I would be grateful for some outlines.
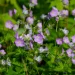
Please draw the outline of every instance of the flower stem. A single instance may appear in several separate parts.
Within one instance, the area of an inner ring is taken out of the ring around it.
[[[58,29],[58,21],[56,27],[56,33]]]
[[[22,57],[22,61],[24,65],[24,72],[26,72],[26,75],[28,75],[27,68],[23,58]]]

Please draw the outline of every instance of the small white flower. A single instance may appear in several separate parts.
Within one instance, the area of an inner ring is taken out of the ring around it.
[[[6,62],[3,58],[1,61],[2,66],[3,65],[7,64],[6,63]]]
[[[31,25],[26,24],[24,27],[27,29],[31,29],[30,26]]]
[[[44,18],[48,17],[44,14],[42,14],[41,17],[42,19],[46,19]]]
[[[64,34],[67,35],[68,35],[69,31],[65,28],[63,29],[61,29]]]
[[[35,55],[34,60],[38,61],[36,62],[41,62],[42,60],[41,56],[36,57]]]
[[[29,4],[30,7],[34,7],[34,4],[30,3]]]
[[[48,29],[46,29],[46,34],[49,35],[50,35],[50,33]]]
[[[24,36],[22,35],[19,37],[22,39],[24,39]]]
[[[11,66],[11,62],[9,58],[7,58],[6,63],[8,66]]]
[[[30,29],[29,32],[30,35],[32,35],[32,29]]]
[[[31,40],[31,35],[29,34],[25,35],[24,36],[24,37],[27,41],[27,39],[30,40]]]
[[[23,6],[23,12],[25,15],[28,14],[28,11],[24,5]]]
[[[40,53],[47,51],[48,51],[48,50],[47,46],[46,48],[40,47],[39,50]]]
[[[73,42],[70,42],[69,45],[71,47],[75,46],[74,45]]]
[[[23,10],[23,12],[25,15],[28,14],[28,10]]]

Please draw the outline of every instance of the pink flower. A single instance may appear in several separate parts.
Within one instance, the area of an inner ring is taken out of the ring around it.
[[[70,43],[69,38],[65,36],[64,38],[63,36],[63,42],[67,44],[69,44]]]
[[[53,9],[47,14],[50,14],[51,17],[55,17],[58,16],[58,12],[59,13],[57,9],[58,8],[53,7]]]
[[[69,48],[66,52],[69,58],[70,57],[72,56],[72,49]]]
[[[42,29],[42,23],[40,21],[37,25],[39,29]]]
[[[72,11],[72,15],[75,16],[75,9],[73,10]]]
[[[26,20],[29,24],[33,24],[34,20],[32,17],[28,17]]]
[[[57,38],[56,41],[56,42],[58,45],[62,45],[62,43],[63,43],[61,38]]]
[[[13,15],[12,10],[9,10],[9,14],[12,18]]]
[[[69,0],[63,0],[63,2],[66,6],[67,5],[69,4]]]
[[[16,9],[12,9],[14,10],[9,10],[9,14],[11,17],[18,12],[17,11]]]
[[[72,59],[72,63],[75,64],[75,59],[73,57]]]
[[[33,49],[33,42],[31,40],[29,44],[31,49]]]
[[[19,34],[17,32],[15,35],[16,40],[17,39],[19,38]]]
[[[62,10],[61,12],[60,10],[60,15],[63,17],[67,17],[69,14],[68,10]]]
[[[31,0],[29,1],[35,5],[37,5],[37,0]]]
[[[75,35],[73,36],[72,37],[72,42],[75,43]]]
[[[33,36],[35,42],[37,42],[39,44],[43,44],[43,38],[44,38],[42,34],[39,33],[39,34]]]
[[[24,47],[25,45],[24,39],[23,41],[21,38],[19,38],[15,40],[15,45],[18,47]]]
[[[9,29],[12,29],[13,27],[13,25],[11,21],[7,21],[5,24],[5,27]]]
[[[0,53],[3,55],[7,54],[6,53],[3,49],[1,51],[0,49]]]

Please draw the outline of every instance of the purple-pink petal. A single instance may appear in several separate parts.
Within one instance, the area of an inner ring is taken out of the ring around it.
[[[75,64],[75,59],[73,57],[72,59],[72,63]]]
[[[0,53],[3,55],[5,55],[6,54],[5,50],[2,49],[1,51],[0,49]]]
[[[23,39],[19,38],[15,40],[15,45],[18,47],[24,47],[25,45],[25,43]]]
[[[72,57],[72,49],[68,48],[70,49],[66,50],[66,52],[68,56],[68,57]]]
[[[63,42],[67,44],[69,44],[70,43],[69,38],[65,36],[64,38],[63,36]]]
[[[72,15],[75,16],[75,9],[73,10],[72,11]]]
[[[29,24],[33,24],[34,20],[32,17],[28,17],[26,20]]]
[[[72,42],[75,43],[75,35],[73,36],[72,37]]]
[[[37,0],[31,0],[29,1],[35,5],[37,5]]]
[[[35,42],[37,42],[39,44],[43,44],[43,37],[40,33],[38,34],[33,36]]]
[[[53,8],[48,14],[52,17],[54,17],[58,16],[58,12],[59,13],[57,9],[54,7]]]
[[[60,15],[63,17],[65,17],[69,15],[69,14],[68,10],[62,10],[61,12],[60,10]]]
[[[11,21],[7,21],[5,24],[5,27],[9,29],[12,29],[13,27],[13,25]]]
[[[62,45],[63,42],[61,38],[57,38],[56,41],[56,42],[58,45]]]

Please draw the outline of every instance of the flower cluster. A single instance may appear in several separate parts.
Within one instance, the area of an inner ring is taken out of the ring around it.
[[[72,31],[71,28],[72,27],[72,29],[75,24],[71,23],[74,22],[75,14],[75,9],[74,9],[71,11],[68,10],[69,2],[70,4],[69,0],[63,0],[59,1],[62,2],[63,6],[63,7],[60,11],[57,6],[53,6],[49,12],[43,13],[40,16],[40,18],[37,18],[35,15],[35,11],[32,10],[35,9],[36,9],[35,6],[38,5],[37,7],[38,9],[39,7],[38,2],[37,0],[30,0],[28,8],[24,5],[22,7],[22,12],[20,16],[20,14],[15,17],[17,17],[15,21],[17,22],[13,22],[13,20],[7,20],[5,24],[5,28],[7,32],[12,31],[14,36],[11,36],[14,38],[11,43],[11,38],[8,42],[7,38],[5,42],[5,40],[3,41],[7,44],[5,45],[8,46],[8,43],[10,47],[5,48],[7,49],[5,50],[6,49],[2,49],[2,45],[0,45],[0,54],[2,58],[7,53],[9,53],[6,50],[8,49],[9,50],[10,48],[11,54],[10,52],[8,56],[10,56],[12,57],[12,61],[14,65],[14,62],[20,61],[20,63],[24,64],[24,65],[26,69],[26,66],[31,64],[31,66],[32,66],[37,63],[38,66],[44,65],[54,69],[54,71],[57,70],[64,71],[65,65],[65,63],[68,63],[68,61],[64,60],[67,58],[73,64],[75,64],[75,33],[74,28]],[[6,58],[8,59],[2,59],[1,62],[2,65],[6,65],[11,66],[11,62],[9,58],[9,57]],[[18,11],[15,9],[11,10],[9,10],[9,14],[11,18],[15,19],[14,15],[15,16]],[[59,66],[55,68],[51,65],[54,65]],[[70,15],[72,20],[69,22],[69,19]],[[69,23],[70,23],[74,25],[72,26],[70,25]],[[63,61],[66,61],[64,63],[63,65]],[[62,66],[64,67],[60,68]],[[73,30],[73,34],[72,32]],[[15,52],[14,50],[15,48]],[[39,74],[41,74],[40,72]],[[18,57],[20,58],[17,58]],[[65,59],[64,58],[65,56]],[[19,66],[19,63],[18,64]],[[27,73],[27,70],[26,71]]]

